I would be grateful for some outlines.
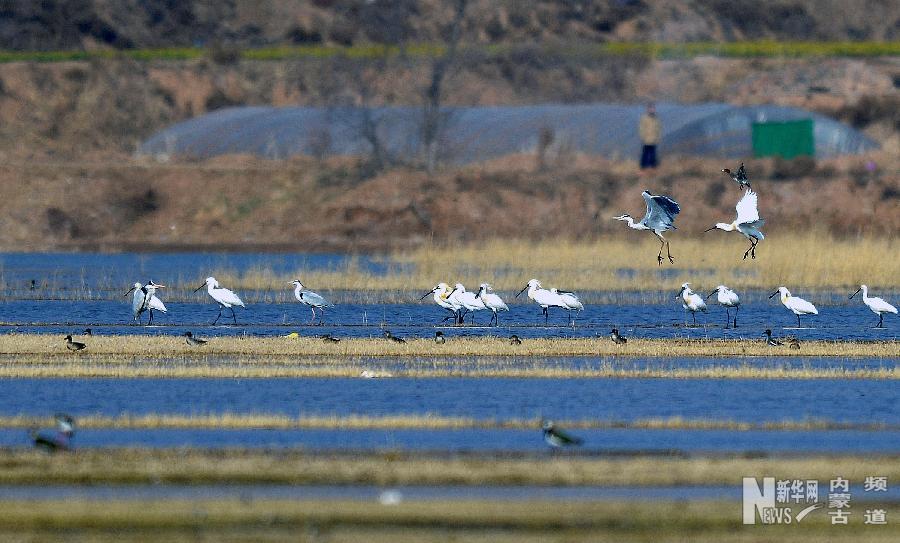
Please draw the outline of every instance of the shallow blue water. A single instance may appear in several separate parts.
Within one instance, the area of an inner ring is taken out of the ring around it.
[[[843,422],[900,424],[900,408],[896,401],[896,383],[885,380],[773,380],[661,379],[403,378],[381,379],[336,378],[221,379],[151,379],[82,378],[76,379],[0,379],[0,415],[43,415],[61,410],[73,415],[96,414],[103,415],[261,413],[297,415],[369,415],[429,414],[499,420],[543,417],[554,419],[594,419],[624,421],[652,418],[722,419],[746,422],[816,419]]]

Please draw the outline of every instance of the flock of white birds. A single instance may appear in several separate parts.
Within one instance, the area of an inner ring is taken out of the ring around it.
[[[499,313],[510,309],[488,283],[482,283],[476,292],[467,291],[463,284],[457,282],[452,288],[443,281],[422,296],[422,300],[431,295],[436,304],[450,313],[443,321],[453,319],[456,324],[463,324],[470,313],[473,325],[477,311],[491,311],[490,325],[499,325]],[[742,258],[756,258],[755,249],[764,236],[760,229],[764,223],[758,212],[758,197],[751,187],[742,163],[736,173],[723,169],[746,192],[736,205],[737,217],[732,223],[719,223],[706,230],[738,231],[751,243]],[[681,208],[672,198],[643,191],[642,195],[647,206],[646,215],[638,222],[626,214],[614,218],[628,223],[631,229],[651,231],[661,242],[657,260],[661,266],[663,259],[662,252],[665,247],[670,262],[674,263],[664,232],[675,228],[674,221]],[[567,312],[569,324],[574,324],[573,311],[584,311],[584,306],[575,293],[554,288],[545,289],[537,279],[531,279],[516,297],[527,291],[527,297],[540,306],[547,324],[550,308],[560,308]],[[151,280],[146,285],[136,282],[126,295],[134,291],[132,307],[134,320],[140,323],[142,314],[148,312],[150,325],[153,319],[153,311],[167,312],[165,305],[156,295],[157,290],[166,287]],[[219,312],[212,324],[218,323],[224,309],[229,309],[236,325],[235,306],[245,307],[244,303],[233,291],[220,286],[215,277],[209,277],[194,292],[206,287],[208,294],[219,305]],[[706,298],[716,295],[718,303],[726,308],[726,328],[737,327],[737,314],[742,303],[738,294],[725,285],[718,285]],[[294,286],[294,295],[298,302],[309,307],[312,313],[311,324],[316,322],[318,308],[320,321],[325,309],[332,305],[322,296],[305,288],[298,279],[289,283]],[[811,303],[794,295],[782,285],[769,298],[779,295],[781,303],[797,317],[797,326],[801,325],[800,316],[818,314],[818,309]],[[676,298],[681,300],[683,308],[691,314],[695,326],[697,312],[707,312],[707,306],[704,298],[692,290],[689,283],[684,283]],[[867,285],[862,285],[850,298],[861,292],[864,304],[880,318],[876,327],[883,327],[884,313],[898,314],[898,309],[879,297],[869,297]]]

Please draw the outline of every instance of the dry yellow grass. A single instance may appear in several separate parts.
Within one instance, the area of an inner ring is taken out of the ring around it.
[[[305,415],[294,417],[277,414],[258,414],[227,413],[210,415],[178,415],[160,414],[107,416],[97,415],[78,416],[77,424],[80,429],[186,429],[190,428],[215,429],[310,429],[494,429],[540,430],[541,419],[480,419],[431,415],[402,414],[383,416],[353,415]],[[770,421],[753,423],[730,420],[704,419],[685,419],[681,417],[641,419],[627,421],[605,420],[556,420],[558,426],[576,429],[689,429],[742,431],[763,430],[830,430],[893,431],[900,430],[900,426],[881,423],[847,423],[817,419]],[[52,419],[23,416],[0,416],[0,428],[29,428],[53,425]]]
[[[534,454],[497,456],[489,454],[441,455],[394,452],[360,454],[331,452],[324,454],[294,450],[271,451],[248,449],[206,450],[205,449],[84,449],[73,454],[49,455],[30,450],[0,449],[0,484],[131,484],[164,483],[198,484],[211,483],[348,484],[390,485],[540,485],[577,486],[592,485],[615,486],[739,485],[741,477],[769,475],[777,477],[828,480],[838,474],[854,482],[874,474],[886,476],[892,481],[900,479],[900,458],[896,455],[816,455],[801,457],[748,458],[724,455],[680,457],[662,456],[593,456]]]
[[[865,283],[872,288],[900,288],[900,259],[884,257],[900,251],[897,240],[890,238],[838,239],[824,232],[771,234],[761,243],[756,260],[741,260],[746,243],[739,235],[712,232],[704,235],[678,231],[669,235],[677,265],[662,268],[668,275],[663,277],[655,258],[660,245],[650,234],[630,230],[623,226],[623,231],[614,237],[593,241],[551,240],[537,242],[502,239],[470,244],[434,245],[385,257],[389,272],[383,275],[366,272],[355,258],[334,270],[298,270],[289,276],[276,274],[268,269],[258,269],[242,274],[217,269],[215,275],[222,283],[241,289],[284,290],[288,281],[298,276],[307,284],[323,290],[407,291],[411,289],[426,291],[439,282],[461,282],[470,286],[490,281],[495,288],[509,292],[521,289],[530,278],[539,278],[545,285],[580,290],[615,291],[675,289],[683,282],[698,281],[698,270],[709,280],[709,287],[724,283],[735,289],[759,288],[768,289],[783,285],[796,289],[847,289]]]

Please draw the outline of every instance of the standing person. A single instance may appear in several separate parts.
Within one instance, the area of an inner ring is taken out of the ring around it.
[[[640,162],[640,169],[656,168],[658,164],[656,149],[659,142],[661,131],[661,125],[653,103],[648,103],[645,113],[641,116],[639,126],[639,136],[642,143],[642,152]]]

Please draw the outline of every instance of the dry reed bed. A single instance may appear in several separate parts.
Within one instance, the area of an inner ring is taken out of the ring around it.
[[[541,419],[479,419],[460,417],[409,414],[380,416],[354,415],[301,415],[294,417],[276,414],[257,413],[253,414],[225,413],[205,415],[179,415],[161,414],[105,416],[101,415],[84,415],[77,418],[77,427],[87,429],[359,429],[438,429],[449,430],[472,429],[540,430]],[[770,421],[753,423],[730,420],[704,419],[686,419],[681,417],[640,419],[629,421],[605,420],[586,420],[556,421],[559,426],[574,429],[675,429],[744,431],[767,430],[797,431],[802,430],[832,431],[837,430],[880,431],[900,431],[900,426],[882,423],[849,423],[817,419]],[[0,428],[30,428],[53,425],[52,419],[26,416],[0,416]]]
[[[511,345],[507,339],[498,337],[454,338],[441,346],[428,339],[410,339],[405,345],[379,338],[345,339],[338,343],[327,343],[316,337],[288,337],[254,338],[227,337],[215,338],[203,347],[188,346],[182,338],[138,335],[82,338],[88,346],[85,351],[75,353],[67,351],[62,337],[42,334],[10,334],[0,336],[0,355],[48,355],[43,359],[71,362],[97,355],[144,357],[148,359],[180,356],[189,357],[217,355],[266,356],[399,357],[558,356],[581,356],[672,357],[690,356],[711,357],[759,356],[893,357],[900,356],[900,341],[837,342],[833,341],[805,341],[799,351],[786,348],[772,348],[762,340],[689,339],[630,339],[627,345],[620,346],[605,338],[553,338],[525,339],[521,345]]]
[[[522,288],[530,278],[538,278],[547,286],[580,290],[615,291],[677,289],[682,282],[693,282],[697,288],[710,289],[722,283],[736,289],[774,289],[782,284],[799,292],[806,290],[849,289],[848,294],[862,282],[874,289],[892,289],[900,287],[900,258],[884,259],[885,255],[896,254],[900,247],[894,238],[876,238],[838,239],[824,232],[772,233],[761,243],[756,260],[741,260],[745,245],[740,236],[718,232],[704,234],[678,231],[670,235],[676,266],[666,265],[664,277],[655,259],[660,244],[652,236],[624,228],[618,235],[591,241],[554,240],[534,241],[499,239],[469,244],[429,245],[413,251],[398,253],[384,259],[388,267],[386,275],[368,272],[356,258],[333,270],[297,270],[289,275],[281,275],[263,267],[239,274],[227,269],[211,271],[223,284],[240,289],[283,291],[290,280],[299,277],[311,288],[326,292],[332,290],[385,291],[429,290],[441,280],[452,284],[458,281],[472,287],[486,281],[508,296]],[[196,288],[192,283],[179,288]],[[636,207],[631,213],[644,212]]]
[[[374,453],[316,453],[293,449],[273,451],[249,449],[114,449],[80,449],[73,454],[49,455],[22,449],[0,449],[0,484],[131,484],[164,483],[201,484],[210,483],[418,485],[539,485],[578,486],[591,485],[626,486],[739,485],[742,475],[764,475],[784,478],[829,480],[837,474],[857,482],[870,475],[887,476],[891,481],[900,479],[900,455],[817,455],[798,457],[747,458],[725,455],[680,457],[666,456],[494,455],[487,454],[443,455],[392,452]]]

